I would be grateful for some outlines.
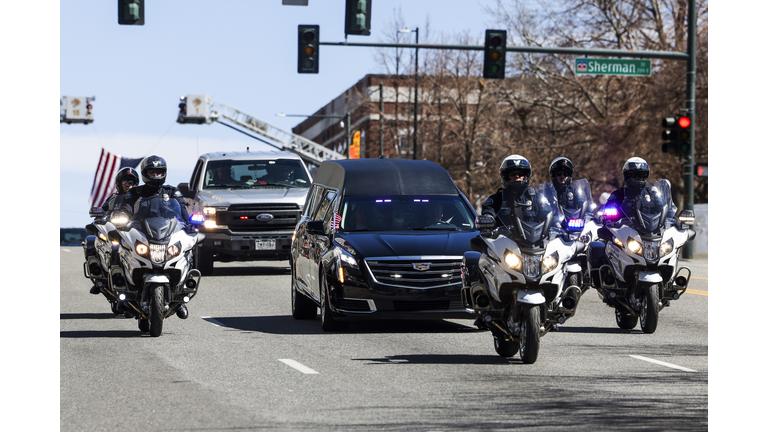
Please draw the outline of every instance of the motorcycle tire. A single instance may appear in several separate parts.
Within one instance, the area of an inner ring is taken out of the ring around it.
[[[114,315],[122,315],[122,314],[118,312],[117,308],[118,302],[116,301],[110,301],[111,310]]]
[[[520,333],[520,357],[524,364],[532,364],[537,360],[540,342],[540,315],[539,306],[533,305],[525,305],[524,308],[521,328]]]
[[[194,259],[194,268],[198,269],[202,276],[210,276],[213,272],[214,267],[213,252],[210,251],[200,246],[195,247]]]
[[[617,325],[622,329],[629,330],[634,329],[636,326],[638,321],[638,317],[628,313],[626,313],[616,308],[615,312]]]
[[[641,310],[640,321],[641,328],[643,332],[649,334],[654,333],[657,327],[659,314],[659,285],[652,285],[644,288],[643,293],[643,302]]]
[[[138,326],[140,331],[144,333],[148,333],[150,330],[149,324],[149,320],[145,319],[139,319],[138,322]]]
[[[513,357],[519,350],[520,345],[518,341],[509,340],[505,340],[498,338],[494,337],[494,347],[497,354],[503,357]]]
[[[291,281],[291,297],[292,315],[295,320],[313,320],[317,315],[317,306],[313,301],[298,291],[294,277],[292,274]]]
[[[327,283],[324,275],[321,275],[320,279],[321,283],[321,329],[327,332],[334,332],[346,330],[348,326],[348,322],[341,322],[334,319],[329,304]]]
[[[154,285],[149,288],[150,290],[149,330],[150,336],[154,337],[158,337],[162,334],[164,313],[164,291],[162,285]]]

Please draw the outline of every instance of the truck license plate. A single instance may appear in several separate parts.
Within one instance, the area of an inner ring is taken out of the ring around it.
[[[255,243],[254,249],[257,250],[275,250],[276,248],[276,241],[273,239],[269,240],[256,240]]]

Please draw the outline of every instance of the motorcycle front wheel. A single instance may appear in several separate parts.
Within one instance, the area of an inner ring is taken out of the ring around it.
[[[539,350],[540,340],[539,332],[540,330],[540,315],[539,306],[535,305],[524,305],[520,335],[520,357],[524,364],[533,364],[537,359]]]
[[[149,322],[149,332],[152,337],[157,337],[161,335],[163,326],[164,310],[164,291],[162,285],[154,285],[150,287],[150,299]]]
[[[494,338],[494,347],[497,354],[503,357],[512,357],[519,351],[520,345],[518,341],[509,340],[505,340],[495,337]]]
[[[638,321],[638,317],[628,313],[624,312],[617,308],[616,307],[615,312],[617,325],[622,329],[629,330],[634,329],[636,326]]]
[[[659,310],[659,285],[651,285],[645,287],[643,291],[643,298],[640,319],[641,328],[644,333],[654,333],[658,324]]]

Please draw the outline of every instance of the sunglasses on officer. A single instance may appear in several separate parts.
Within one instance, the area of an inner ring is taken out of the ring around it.
[[[556,177],[568,177],[572,174],[570,172],[563,170],[558,170],[554,172],[554,173]]]

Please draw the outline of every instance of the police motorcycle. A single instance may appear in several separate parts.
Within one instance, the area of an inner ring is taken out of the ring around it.
[[[82,244],[85,256],[84,269],[84,274],[105,297],[110,304],[112,312],[116,315],[123,314],[118,305],[119,299],[109,283],[109,271],[112,266],[118,264],[118,254],[119,244],[109,240],[108,235],[110,231],[114,231],[115,227],[111,222],[108,214],[100,207],[92,207],[89,212],[90,217],[94,218],[93,222],[86,226],[87,237]]]
[[[110,286],[124,308],[137,319],[139,329],[155,337],[161,336],[163,327],[163,320],[176,312],[179,307],[187,303],[197,294],[201,276],[199,270],[192,268],[193,247],[204,239],[204,234],[197,232],[188,234],[184,226],[178,201],[161,194],[152,197],[140,199],[132,210],[122,206],[113,212],[110,221],[115,228],[107,234],[110,241],[118,243],[119,264],[111,266],[108,276]],[[194,225],[202,223],[202,217],[195,215],[190,222]]]
[[[470,241],[471,250],[464,254],[462,266],[462,299],[464,306],[474,310],[492,333],[496,352],[503,357],[512,357],[519,351],[521,360],[526,364],[532,364],[537,360],[541,336],[554,329],[569,316],[567,297],[573,288],[566,285],[567,263],[586,248],[585,244],[577,240],[569,240],[557,226],[556,221],[560,216],[558,207],[545,202],[538,218],[535,222],[524,222],[523,207],[503,208],[496,217],[502,224],[494,230],[495,222],[493,217],[485,215],[477,217],[477,225],[481,230],[481,234]],[[535,189],[542,190],[543,184],[528,188],[532,197]]]
[[[599,237],[605,244],[593,241],[590,253],[593,269],[593,283],[602,301],[615,310],[615,320],[621,329],[635,329],[639,318],[642,331],[646,333],[654,333],[658,324],[659,312],[670,304],[671,300],[676,300],[686,291],[691,275],[690,269],[679,265],[680,248],[695,237],[695,231],[689,228],[695,223],[693,210],[683,210],[677,219],[666,218],[670,208],[674,208],[668,182],[661,180],[647,184],[633,199],[625,199],[619,208],[609,203],[603,210],[604,226],[599,231]]]
[[[597,239],[597,231],[601,226],[595,213],[597,207],[591,197],[591,191],[587,179],[573,180],[560,199],[552,183],[547,183],[541,187],[541,191],[549,200],[557,203],[559,210],[555,217],[555,223],[565,231],[568,240],[573,241],[577,240],[587,245],[585,251],[575,256],[566,264],[566,287],[574,287],[564,301],[567,306],[566,318],[574,313],[581,295],[591,287],[591,271],[588,256],[590,241]]]

